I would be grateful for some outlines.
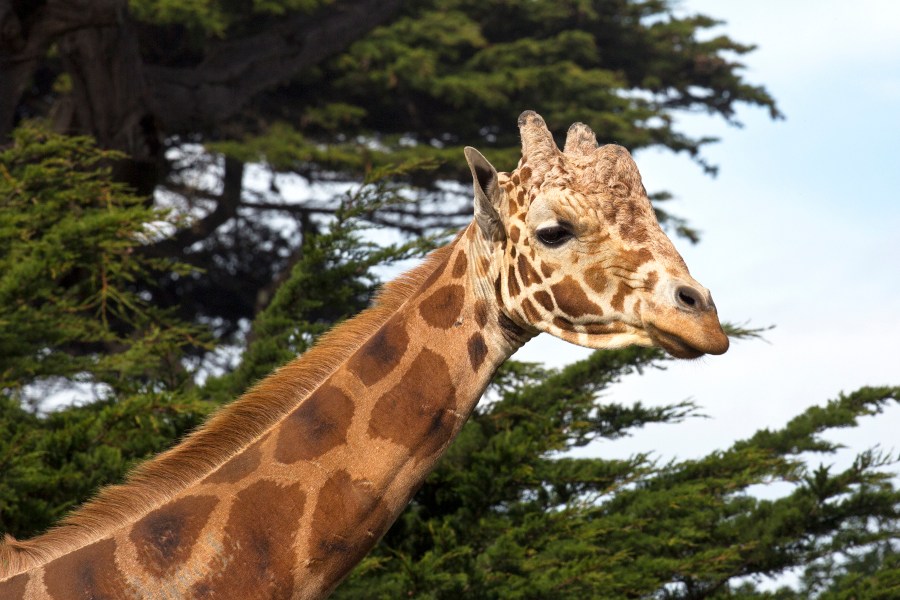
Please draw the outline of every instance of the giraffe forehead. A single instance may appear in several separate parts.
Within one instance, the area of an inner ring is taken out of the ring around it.
[[[545,221],[562,219],[574,222],[584,220],[596,220],[600,215],[598,198],[591,198],[579,192],[570,189],[550,188],[535,194],[530,204],[526,220],[530,226],[534,227]]]
[[[518,179],[514,174],[504,174],[500,184],[507,194],[510,230],[518,223],[524,223],[533,228],[544,222],[561,219],[585,224],[598,223],[618,227],[630,241],[637,241],[633,234],[639,230],[641,239],[655,234],[658,227],[653,209],[640,181],[627,183],[614,179],[611,184],[595,185],[575,185],[570,182],[565,185],[550,185],[547,179],[532,186],[526,182],[516,186]]]

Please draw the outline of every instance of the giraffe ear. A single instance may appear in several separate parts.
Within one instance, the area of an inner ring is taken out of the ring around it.
[[[498,184],[498,178],[496,170],[479,151],[472,147],[465,147],[464,152],[473,177],[474,191],[474,218],[485,237],[490,240],[501,240],[505,235],[505,230],[502,225],[499,209],[502,198],[502,193]]]

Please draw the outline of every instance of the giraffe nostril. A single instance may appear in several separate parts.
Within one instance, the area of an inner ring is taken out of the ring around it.
[[[676,302],[681,307],[688,310],[697,311],[706,309],[706,304],[701,293],[691,287],[684,285],[680,285],[675,291]]]

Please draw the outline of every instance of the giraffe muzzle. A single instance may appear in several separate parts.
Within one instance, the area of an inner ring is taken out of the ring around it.
[[[693,282],[674,279],[657,295],[656,309],[645,321],[645,329],[654,344],[677,358],[696,358],[705,354],[720,355],[729,349],[729,339],[723,330],[718,317],[716,307],[708,290]]]

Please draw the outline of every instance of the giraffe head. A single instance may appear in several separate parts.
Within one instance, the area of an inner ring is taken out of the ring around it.
[[[480,275],[493,283],[493,293],[504,314],[527,330],[547,333],[590,348],[617,348],[632,344],[661,347],[675,357],[686,358],[725,353],[730,342],[722,330],[710,292],[691,277],[685,263],[659,225],[633,159],[625,149],[616,145],[598,146],[594,133],[583,123],[574,123],[569,129],[563,152],[558,149],[542,118],[531,110],[518,117],[523,155],[515,172],[499,173],[475,148],[464,150],[474,179],[476,229],[486,258]]]

